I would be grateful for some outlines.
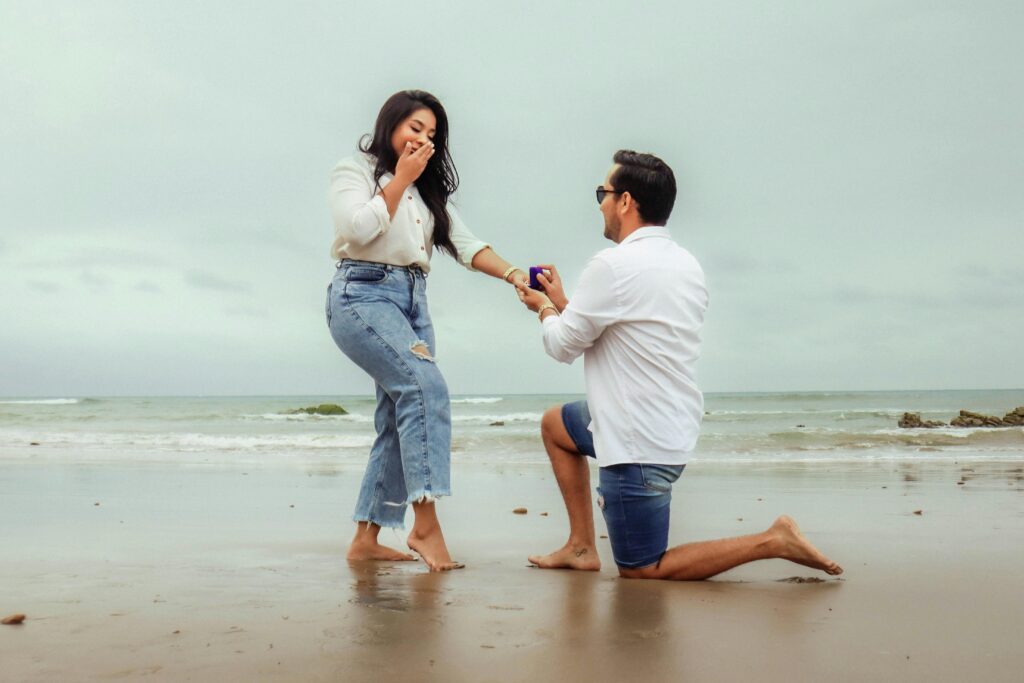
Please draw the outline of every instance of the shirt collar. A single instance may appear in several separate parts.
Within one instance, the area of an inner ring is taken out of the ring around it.
[[[644,226],[636,230],[620,242],[620,246],[636,240],[644,239],[650,237],[655,237],[670,238],[670,233],[666,226],[653,226]]]

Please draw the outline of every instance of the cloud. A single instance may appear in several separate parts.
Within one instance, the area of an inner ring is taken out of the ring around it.
[[[891,311],[895,308],[928,309],[943,309],[950,305],[951,294],[946,291],[926,291],[916,288],[889,290],[855,285],[840,285],[821,292],[818,297],[822,306],[855,308],[868,312],[872,310]]]
[[[1024,304],[1024,268],[1010,268],[990,269],[977,266],[969,266],[961,269],[954,283],[954,293],[951,298],[957,304],[977,309],[999,310],[1011,308],[1019,310]]]
[[[230,306],[223,309],[225,315],[233,317],[246,318],[257,318],[262,319],[269,318],[270,314],[267,310],[258,308],[251,306]]]
[[[97,274],[90,270],[83,270],[79,276],[79,280],[86,285],[98,288],[105,288],[110,284],[111,280],[105,276]]]
[[[26,269],[49,268],[143,269],[150,270],[171,268],[172,260],[153,252],[156,249],[171,248],[166,244],[156,244],[153,239],[138,235],[125,235],[125,229],[87,227],[79,231],[74,240],[70,240],[64,235],[48,232],[29,243],[20,245],[18,262],[11,265]],[[144,247],[126,246],[132,239],[146,242],[149,250]]]
[[[215,274],[206,271],[195,269],[184,272],[184,280],[186,284],[198,289],[226,292],[249,292],[252,288],[249,283],[238,281],[225,279]]]
[[[992,290],[1009,289],[1019,291],[1024,288],[1024,268],[1017,267],[1003,268],[988,268],[975,265],[961,267],[957,273],[962,285],[969,287],[984,287]]]
[[[50,294],[58,292],[64,289],[58,284],[54,282],[31,280],[26,283],[34,291],[45,294]]]
[[[134,288],[137,291],[151,293],[159,293],[163,291],[159,286],[152,282],[147,280],[137,282]]]

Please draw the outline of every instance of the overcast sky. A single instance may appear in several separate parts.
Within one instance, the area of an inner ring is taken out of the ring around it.
[[[669,228],[705,267],[710,295],[698,380],[705,391],[1024,387],[1024,55],[1024,11],[1020,2],[692,2],[602,3],[588,2],[11,2],[0,2],[0,396],[44,396],[193,394],[370,393],[372,383],[335,348],[324,321],[324,293],[334,269],[328,252],[333,233],[326,202],[328,173],[372,127],[379,105],[397,89],[422,88],[437,94],[449,112],[453,156],[463,181],[456,200],[470,228],[516,264],[557,263],[570,290],[590,255],[607,245],[593,194],[619,147],[655,152],[674,167],[681,189]],[[454,393],[582,392],[582,364],[560,366],[543,354],[537,321],[505,286],[436,254],[428,286],[441,366]]]

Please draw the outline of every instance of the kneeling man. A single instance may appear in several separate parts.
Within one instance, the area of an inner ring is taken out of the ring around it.
[[[546,293],[518,285],[520,299],[541,318],[545,351],[555,359],[569,364],[583,354],[587,400],[548,409],[542,421],[542,436],[567,509],[571,529],[565,546],[547,555],[529,557],[529,561],[540,568],[601,569],[595,539],[587,456],[597,458],[600,474],[598,504],[605,518],[614,559],[622,577],[699,581],[755,559],[782,558],[838,576],[843,569],[812,546],[790,517],[780,516],[766,531],[748,536],[691,543],[667,549],[672,485],[679,478],[698,439],[704,401],[694,379],[707,296],[702,269],[694,257],[674,241],[665,226],[674,204],[677,188],[672,170],[656,156],[623,150],[614,154],[614,164],[595,194],[604,218],[604,236],[617,244],[596,254],[585,268],[571,303],[566,297],[556,267],[545,266],[550,276],[538,278]]]

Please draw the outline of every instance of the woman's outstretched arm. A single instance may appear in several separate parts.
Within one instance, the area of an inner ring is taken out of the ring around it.
[[[508,283],[526,282],[528,278],[527,274],[521,269],[509,263],[488,246],[478,251],[472,258],[472,268],[497,278],[504,278]]]

